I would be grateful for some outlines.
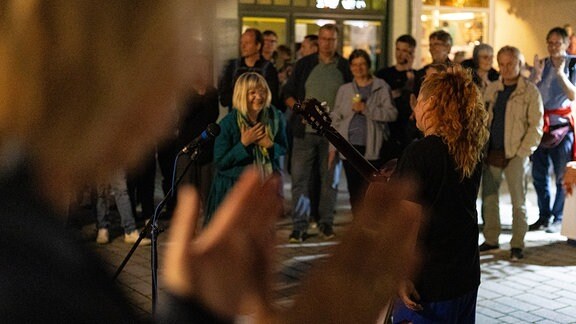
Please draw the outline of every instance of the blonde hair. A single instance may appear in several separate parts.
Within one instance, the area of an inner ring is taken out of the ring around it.
[[[448,68],[447,72],[442,72],[428,76],[423,83],[420,94],[424,100],[431,98],[431,118],[436,124],[435,134],[441,137],[448,147],[462,178],[471,176],[478,162],[480,162],[483,149],[488,138],[487,115],[480,92],[473,82],[470,72],[458,66]]]
[[[0,153],[13,142],[17,142],[40,181],[49,181],[56,191],[74,189],[83,183],[109,176],[111,171],[128,166],[134,166],[145,151],[151,149],[160,137],[165,134],[176,115],[176,94],[186,71],[183,60],[193,54],[194,34],[210,27],[199,0],[150,0],[80,1],[58,0],[7,0],[0,2],[0,127]]]
[[[233,107],[235,108],[244,115],[246,115],[248,110],[249,105],[248,100],[248,92],[251,90],[264,90],[266,93],[264,100],[264,107],[269,107],[271,104],[271,99],[272,95],[268,85],[264,77],[258,73],[252,72],[247,72],[240,75],[235,84],[232,101]]]

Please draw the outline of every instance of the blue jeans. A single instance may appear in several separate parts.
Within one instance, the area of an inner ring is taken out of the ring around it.
[[[477,288],[459,297],[449,300],[434,302],[422,302],[423,310],[418,312],[409,309],[399,299],[395,302],[393,314],[393,323],[403,323],[408,322],[416,324],[428,324],[437,323],[448,324],[475,323],[476,311],[476,306],[478,290]]]
[[[318,167],[317,173],[320,175],[321,181],[319,197],[319,225],[333,226],[334,210],[336,204],[337,194],[337,190],[339,179],[335,175],[337,169],[341,168],[338,161],[328,168],[328,154],[329,144],[327,140],[321,136],[309,133],[306,133],[303,138],[294,137],[293,144],[291,162],[292,188],[292,209],[293,229],[304,232],[308,229],[311,205],[309,187],[310,179],[315,160]]]
[[[116,204],[121,220],[121,224],[125,233],[130,233],[136,229],[135,221],[132,210],[131,203],[127,188],[126,178],[125,174],[122,172],[115,175],[109,183],[99,184],[97,188],[98,194],[96,206],[97,228],[107,228],[111,225],[108,219],[109,208],[108,199],[108,186],[114,196]]]
[[[563,186],[563,181],[566,165],[572,158],[572,150],[574,139],[574,132],[569,132],[558,146],[551,148],[544,148],[539,146],[532,156],[533,166],[532,172],[533,182],[537,195],[539,211],[539,220],[542,222],[548,222],[551,216],[554,216],[553,221],[558,222],[562,220],[565,197],[565,192]],[[551,161],[555,176],[556,194],[553,205],[551,207],[551,194],[549,185],[551,177],[549,171]]]

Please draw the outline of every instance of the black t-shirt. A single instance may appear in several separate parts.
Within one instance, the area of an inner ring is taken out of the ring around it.
[[[419,237],[423,250],[422,267],[415,281],[416,288],[423,301],[439,301],[451,299],[461,296],[478,287],[480,283],[480,270],[478,244],[479,235],[477,218],[476,201],[480,183],[481,167],[479,162],[471,178],[460,179],[460,174],[456,169],[455,162],[448,152],[448,147],[438,136],[428,136],[407,147],[397,166],[395,174],[399,176],[408,175],[415,177],[421,185],[417,199],[423,206],[426,213],[425,222]]]
[[[506,106],[509,98],[516,88],[517,84],[505,86],[503,90],[498,92],[497,98],[493,108],[493,116],[492,123],[490,126],[490,149],[497,150],[504,150],[504,140],[505,118]]]

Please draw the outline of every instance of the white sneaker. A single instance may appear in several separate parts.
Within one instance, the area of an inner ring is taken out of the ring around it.
[[[139,231],[135,230],[131,232],[124,235],[124,242],[126,243],[133,244],[138,240],[139,236]],[[147,238],[143,238],[140,242],[140,245],[145,246],[149,245],[151,244],[151,240]]]
[[[96,241],[99,244],[105,244],[109,243],[109,232],[107,228],[99,228],[98,231]]]

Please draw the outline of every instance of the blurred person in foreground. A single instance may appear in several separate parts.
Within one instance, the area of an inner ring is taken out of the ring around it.
[[[194,55],[193,46],[208,46],[193,37],[211,29],[206,3],[198,1],[97,1],[30,1],[8,0],[0,3],[0,116],[0,221],[0,278],[0,318],[7,322],[66,322],[133,323],[139,321],[125,296],[107,273],[107,265],[65,228],[65,212],[70,196],[85,183],[110,177],[115,171],[134,166],[169,128],[172,109],[183,89],[184,74],[191,73],[183,58]],[[362,322],[374,321],[384,300],[391,297],[400,273],[407,270],[400,256],[414,253],[408,234],[417,229],[418,207],[406,200],[411,185],[401,182],[400,187],[374,186],[363,213],[351,226],[350,237],[343,241],[327,264],[330,272],[322,265],[301,288],[313,291],[296,298],[296,305],[305,305],[285,313],[257,312],[269,309],[271,258],[275,218],[280,214],[279,179],[275,176],[263,183],[257,172],[249,170],[241,179],[216,214],[212,224],[197,238],[193,237],[200,204],[198,194],[188,186],[182,186],[170,233],[172,243],[166,253],[161,277],[169,300],[163,303],[169,308],[159,316],[158,321],[206,323],[230,322],[234,315],[243,313],[262,314],[257,319],[263,323],[275,320],[292,323],[329,321],[336,318]],[[401,210],[406,217],[400,218],[382,210]],[[328,287],[332,293],[321,297]],[[313,312],[305,307],[318,305]]]
[[[421,268],[413,280],[408,277],[401,285],[393,316],[394,323],[473,323],[475,319],[477,294],[480,281],[480,266],[478,244],[479,234],[476,201],[480,184],[482,151],[488,137],[487,114],[483,106],[479,90],[473,82],[469,72],[456,65],[448,68],[446,72],[431,74],[424,79],[414,111],[417,127],[424,133],[424,138],[409,145],[400,159],[394,176],[412,175],[420,185],[417,198],[428,218],[419,235],[423,256]]]

